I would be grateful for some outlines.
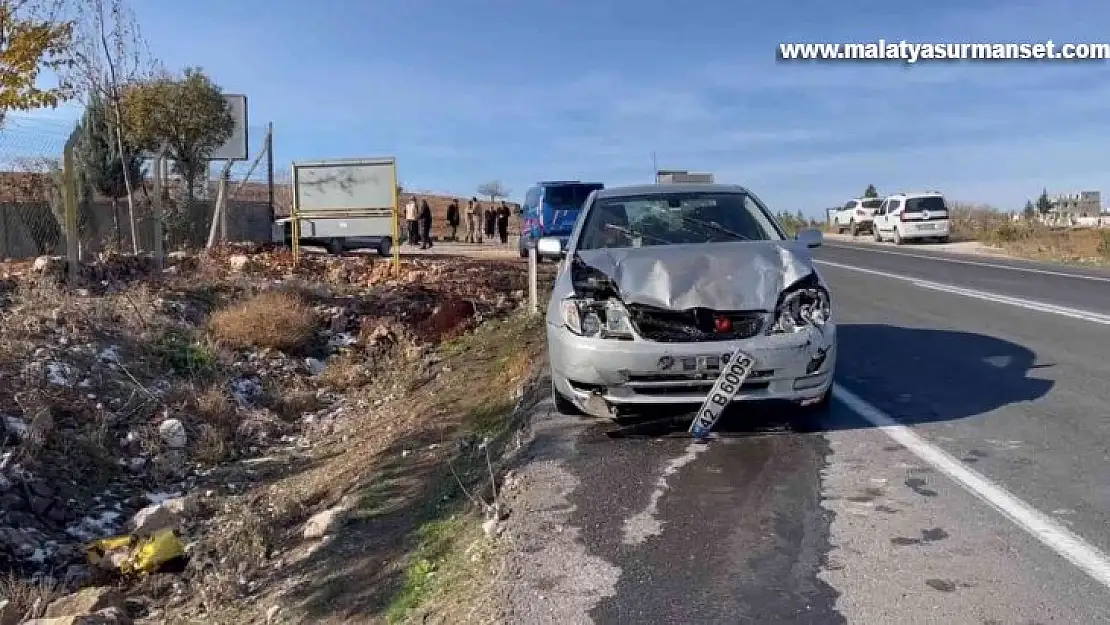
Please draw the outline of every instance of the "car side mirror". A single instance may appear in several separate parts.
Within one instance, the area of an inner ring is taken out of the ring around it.
[[[537,256],[561,258],[564,255],[565,251],[559,238],[551,237],[543,237],[538,240],[536,244]]]
[[[796,240],[804,244],[809,248],[815,248],[821,246],[823,241],[823,235],[819,230],[811,229],[800,230],[796,235]]]

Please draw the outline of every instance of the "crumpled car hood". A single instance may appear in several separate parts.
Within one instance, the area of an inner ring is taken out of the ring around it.
[[[576,255],[582,262],[610,278],[619,290],[621,298],[626,304],[636,304],[674,310],[683,310],[700,307],[722,310],[756,310],[773,311],[782,290],[814,272],[808,249],[792,241],[778,242],[736,242],[695,245],[672,245],[635,248],[611,248],[577,251]]]

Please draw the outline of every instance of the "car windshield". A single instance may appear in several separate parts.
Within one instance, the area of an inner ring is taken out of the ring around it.
[[[575,185],[568,185],[550,186],[545,189],[544,194],[544,201],[552,206],[563,207],[569,207],[580,208],[592,190],[599,188],[595,185],[587,185],[577,184]]]
[[[592,205],[586,217],[577,247],[581,249],[589,249],[745,241],[777,241],[785,239],[764,207],[748,194],[741,192],[695,192],[600,198]]]
[[[878,209],[881,204],[881,199],[871,199],[869,200],[864,200],[862,203],[862,207],[866,209]]]
[[[939,196],[927,196],[925,197],[910,198],[906,200],[906,212],[935,211],[942,211],[946,210],[944,198]]]

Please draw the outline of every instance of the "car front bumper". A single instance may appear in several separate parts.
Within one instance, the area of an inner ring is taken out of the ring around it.
[[[835,323],[829,322],[820,330],[809,328],[793,334],[770,335],[732,341],[683,343],[663,343],[641,340],[622,341],[581,337],[560,326],[547,324],[549,355],[553,380],[557,391],[585,412],[597,416],[616,416],[616,410],[662,404],[687,405],[703,403],[720,371],[720,363],[739,349],[755,361],[752,372],[734,401],[781,400],[808,403],[820,400],[832,384],[837,350]]]

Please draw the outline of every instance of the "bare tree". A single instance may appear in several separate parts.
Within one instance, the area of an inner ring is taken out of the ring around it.
[[[80,78],[81,85],[88,95],[102,99],[111,113],[110,120],[118,152],[123,162],[128,162],[133,149],[125,140],[122,90],[125,86],[151,75],[157,70],[157,64],[150,53],[149,47],[141,34],[137,20],[125,0],[85,0],[79,20],[77,62],[74,69]],[[138,238],[134,194],[135,182],[130,168],[124,167],[123,178],[126,195],[133,253],[138,253]]]
[[[488,196],[491,202],[495,202],[498,198],[506,198],[509,196],[509,192],[500,181],[489,181],[478,186],[477,193],[482,196]]]

